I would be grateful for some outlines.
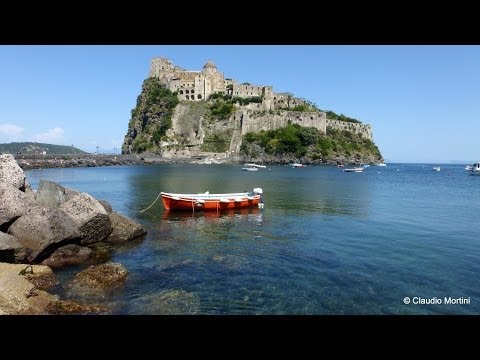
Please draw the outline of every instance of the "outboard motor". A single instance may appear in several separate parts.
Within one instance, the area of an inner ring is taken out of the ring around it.
[[[256,195],[260,195],[260,202],[258,203],[258,207],[261,209],[263,209],[264,206],[262,194],[263,194],[263,190],[260,188],[254,188],[253,190],[253,194]]]

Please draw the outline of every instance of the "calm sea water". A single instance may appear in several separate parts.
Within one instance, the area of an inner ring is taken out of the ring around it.
[[[480,314],[480,238],[478,234],[480,207],[480,177],[467,176],[462,165],[441,165],[441,172],[432,171],[432,164],[390,164],[386,168],[370,166],[362,173],[345,173],[334,167],[320,166],[297,168],[274,166],[255,172],[243,172],[238,165],[205,165],[161,164],[163,165],[32,170],[26,172],[28,181],[36,188],[40,179],[47,179],[109,201],[115,210],[139,221],[147,228],[148,234],[143,241],[115,248],[111,260],[124,264],[130,273],[125,286],[100,301],[108,303],[119,314],[466,314]],[[263,187],[265,208],[225,214],[183,213],[166,213],[160,199],[148,212],[139,212],[150,205],[161,191],[190,193],[205,192],[236,192],[251,189]],[[82,268],[70,267],[57,272],[64,281]],[[470,299],[470,304],[444,304],[445,297]],[[414,298],[441,300],[442,304],[413,304]],[[412,302],[405,305],[404,297],[409,297]]]

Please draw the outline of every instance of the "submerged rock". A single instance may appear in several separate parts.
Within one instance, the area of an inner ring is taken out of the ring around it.
[[[50,303],[46,308],[46,312],[50,314],[58,315],[65,314],[90,314],[109,313],[110,309],[104,306],[92,304],[88,304],[80,303],[75,301],[67,300],[58,300]]]
[[[137,299],[133,304],[130,313],[140,315],[194,315],[200,313],[200,300],[196,294],[182,290],[175,289],[159,292],[161,293],[150,294]]]
[[[110,291],[123,285],[128,275],[128,271],[122,264],[116,263],[106,263],[108,264],[94,265],[90,266],[85,270],[75,275],[75,276],[71,282],[67,284],[70,294],[84,297],[85,296],[105,296]]]
[[[70,245],[63,246],[59,248],[46,259],[42,261],[41,265],[46,265],[52,268],[58,268],[69,265],[77,265],[83,263],[91,257],[92,251],[90,248],[80,246],[75,244],[68,244]]]

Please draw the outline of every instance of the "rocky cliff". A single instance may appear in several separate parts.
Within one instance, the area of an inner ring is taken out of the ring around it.
[[[370,125],[354,121],[345,121],[327,118],[327,114],[313,106],[296,107],[292,109],[265,110],[264,106],[255,99],[237,99],[225,94],[217,93],[210,96],[208,100],[196,101],[181,101],[154,77],[144,81],[141,93],[137,99],[137,106],[132,111],[132,115],[122,149],[124,154],[154,153],[169,158],[192,158],[214,153],[217,157],[227,158],[231,161],[252,161],[277,162],[300,161],[312,163],[359,162],[383,162],[382,156],[372,140],[372,133]],[[280,131],[294,125],[310,132],[310,142],[305,142],[301,131]],[[280,144],[291,141],[293,146],[268,146],[261,138],[267,136],[270,142]],[[264,134],[257,139],[248,134]],[[282,136],[292,136],[296,139],[282,139]]]

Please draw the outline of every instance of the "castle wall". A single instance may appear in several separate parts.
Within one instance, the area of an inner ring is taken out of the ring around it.
[[[242,119],[242,136],[249,132],[258,132],[262,130],[267,131],[285,127],[290,123],[299,125],[303,127],[312,127],[317,129],[322,133],[326,134],[326,114],[322,112],[298,112],[286,111],[278,113],[270,113],[266,112],[265,114],[260,113],[249,110],[243,112]]]
[[[367,124],[354,123],[336,120],[326,119],[326,125],[338,130],[346,130],[358,134],[364,138],[372,140],[372,133],[371,126]]]

